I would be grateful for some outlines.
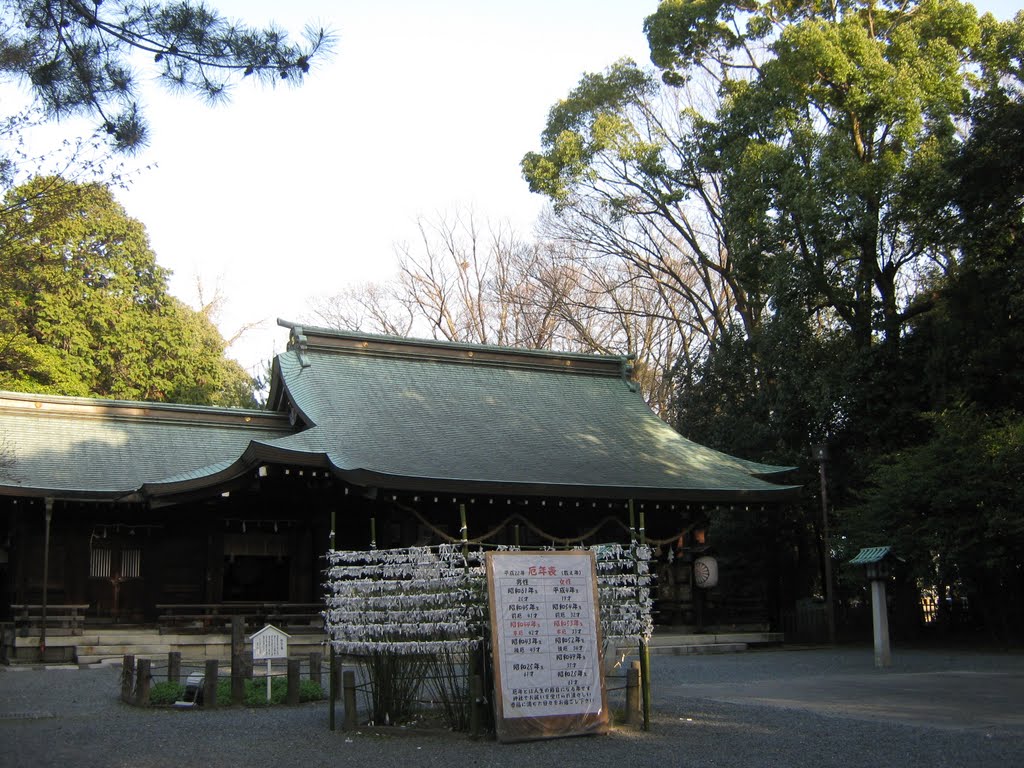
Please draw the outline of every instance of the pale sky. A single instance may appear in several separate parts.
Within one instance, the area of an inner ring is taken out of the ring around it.
[[[471,207],[480,219],[507,222],[527,237],[545,201],[529,192],[518,165],[524,153],[536,149],[549,108],[572,89],[584,73],[600,71],[624,55],[649,64],[642,20],[657,8],[657,0],[345,0],[209,0],[223,15],[258,26],[270,20],[297,36],[308,21],[338,32],[335,56],[317,66],[301,88],[262,88],[243,81],[226,105],[211,108],[195,97],[171,94],[156,84],[142,91],[151,131],[149,149],[129,162],[141,169],[130,188],[116,193],[129,214],[145,224],[159,264],[172,270],[171,293],[195,305],[197,279],[211,292],[218,287],[228,300],[219,322],[226,338],[247,323],[262,322],[228,351],[250,370],[284,349],[288,332],[275,324],[276,317],[297,321],[309,315],[309,297],[333,294],[354,283],[392,276],[395,243],[416,241],[415,219]],[[985,0],[975,5],[1005,19],[1017,12],[1020,0]]]
[[[312,20],[339,32],[335,54],[299,88],[259,88],[243,82],[227,105],[211,109],[193,98],[169,96],[154,88],[147,98],[152,140],[145,159],[159,164],[118,195],[130,214],[145,223],[160,264],[173,269],[172,293],[193,302],[197,275],[209,289],[218,284],[228,300],[220,323],[227,338],[243,324],[260,320],[264,323],[229,351],[248,368],[284,349],[288,332],[275,324],[277,316],[296,321],[308,316],[310,296],[334,294],[353,282],[385,279],[393,275],[395,243],[415,241],[415,219],[470,206],[482,218],[505,221],[528,236],[544,202],[522,180],[518,164],[523,154],[536,148],[549,108],[575,86],[584,72],[601,70],[621,56],[648,57],[642,24],[658,2],[541,0],[495,3],[484,0],[359,0],[350,2],[213,0],[225,15],[255,23],[271,19],[294,34]]]

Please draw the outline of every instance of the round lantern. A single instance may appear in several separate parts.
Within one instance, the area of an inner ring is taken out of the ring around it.
[[[693,565],[695,585],[702,588],[708,589],[716,586],[718,582],[718,566],[717,561],[714,557],[704,556],[695,560]]]

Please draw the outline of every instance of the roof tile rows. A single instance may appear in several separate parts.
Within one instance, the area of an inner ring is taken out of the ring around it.
[[[212,486],[265,460],[330,467],[337,476],[359,485],[486,492],[685,499],[772,499],[789,495],[794,489],[761,479],[786,469],[738,459],[688,441],[653,414],[623,374],[628,365],[620,358],[517,351],[492,347],[407,340],[294,326],[289,350],[276,358],[270,402],[276,413],[149,405],[35,396],[0,395],[3,429],[14,448],[15,465],[0,475],[0,492],[59,492],[66,495],[166,494]],[[46,407],[25,408],[25,398],[35,398]]]

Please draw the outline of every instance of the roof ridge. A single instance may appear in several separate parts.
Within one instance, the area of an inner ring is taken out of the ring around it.
[[[219,424],[236,423],[240,426],[265,426],[269,421],[277,422],[286,417],[282,414],[264,410],[170,403],[120,400],[43,394],[0,391],[0,411],[30,411],[67,417],[121,419],[174,422],[185,421],[193,424],[206,422]]]
[[[474,343],[412,338],[306,326],[279,319],[278,324],[291,330],[287,349],[297,353],[304,368],[309,364],[304,354],[310,350],[327,351],[345,354],[363,354],[419,360],[433,360],[478,365],[525,367],[577,373],[605,375],[630,380],[634,355],[601,355],[590,353],[557,351]]]

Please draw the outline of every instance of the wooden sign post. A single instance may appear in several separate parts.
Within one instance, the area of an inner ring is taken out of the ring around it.
[[[266,659],[266,693],[268,705],[271,700],[271,682],[272,660],[280,658],[288,659],[288,641],[290,635],[275,627],[268,624],[252,635],[250,639],[253,646],[253,660]]]
[[[494,552],[486,555],[496,690],[496,730],[500,741],[516,741],[608,732],[609,723],[601,657],[601,639],[594,554],[588,551],[546,552]]]

